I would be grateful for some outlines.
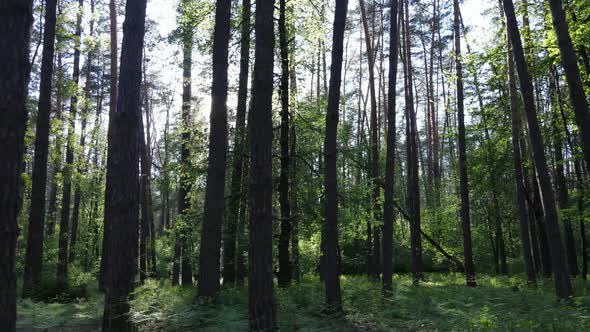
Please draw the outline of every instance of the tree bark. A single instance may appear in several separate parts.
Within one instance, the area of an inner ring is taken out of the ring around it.
[[[570,36],[568,25],[563,7],[562,0],[549,0],[549,5],[551,12],[553,25],[561,56],[561,62],[564,68],[565,74],[569,89],[571,101],[575,115],[576,122],[580,130],[580,135],[582,142],[582,147],[587,167],[590,169],[590,112],[579,69],[576,56]]]
[[[210,120],[209,153],[209,161],[205,199],[205,206],[201,237],[199,261],[199,275],[198,292],[199,296],[210,297],[216,295],[220,286],[220,262],[221,234],[225,205],[225,169],[228,140],[227,123],[228,63],[228,55],[230,32],[230,22],[231,0],[218,0],[216,4],[216,10],[213,49],[213,67],[212,102]]]
[[[118,64],[117,56],[118,52],[117,39],[117,15],[116,0],[109,0],[109,7],[110,29],[110,79],[109,119],[107,139],[110,143],[112,134],[112,121],[117,105],[117,92]],[[99,284],[99,289],[105,292],[106,288],[109,266],[109,246],[111,230],[111,224],[109,219],[105,217],[103,223],[103,232],[102,253],[100,265]],[[105,187],[105,202],[110,200],[110,184],[108,178]],[[111,153],[112,144],[107,144],[107,168],[109,167],[108,162],[108,157]]]
[[[250,30],[251,0],[242,0],[240,62],[238,89],[238,100],[236,110],[236,121],[234,151],[232,163],[232,175],[230,187],[231,196],[228,206],[228,217],[225,223],[224,236],[223,259],[223,279],[224,285],[233,285],[236,280],[236,269],[237,229],[240,212],[240,205],[242,198],[245,193],[241,191],[243,178],[243,161],[245,133],[245,126],[248,91],[248,81],[250,58]]]
[[[259,0],[256,7],[255,30],[255,60],[253,76],[254,82],[253,86],[251,116],[252,124],[251,129],[251,170],[250,187],[252,199],[250,218],[250,249],[248,286],[249,296],[249,314],[250,330],[257,331],[275,330],[277,326],[276,321],[276,302],[273,288],[272,255],[273,248],[272,229],[272,139],[273,135],[272,114],[272,109],[274,38],[274,26],[273,22],[274,0]]]
[[[129,319],[129,306],[128,298],[133,290],[137,265],[138,225],[139,221],[139,125],[141,117],[141,88],[142,70],[141,65],[145,30],[146,0],[127,0],[126,5],[125,21],[123,25],[123,38],[121,54],[121,72],[118,90],[119,99],[111,120],[112,131],[109,161],[107,168],[107,181],[110,185],[111,193],[106,196],[110,199],[105,202],[105,218],[110,219],[111,233],[108,245],[110,249],[108,285],[106,289],[103,324],[103,331],[129,331],[133,329],[132,324]]]
[[[279,194],[280,214],[280,231],[278,249],[279,268],[278,275],[278,283],[280,287],[287,287],[291,279],[291,261],[289,255],[289,250],[291,227],[291,209],[289,195],[290,188],[289,181],[289,166],[290,162],[289,143],[289,131],[290,127],[289,118],[289,49],[287,37],[286,12],[286,0],[279,0],[279,36],[281,67],[281,74],[279,91],[281,104],[280,143],[280,151],[281,155],[280,162]]]
[[[3,14],[3,18],[0,22],[0,58],[4,59],[0,63],[0,120],[0,164],[0,330],[11,332],[16,330],[16,244],[19,230],[17,223],[19,190],[27,117],[26,103],[27,99],[27,86],[29,79],[29,58],[30,38],[33,15],[32,1],[11,0],[0,2],[0,10]]]
[[[459,167],[461,208],[461,214],[463,237],[464,261],[466,284],[472,287],[476,286],[475,273],[475,269],[473,261],[473,253],[471,233],[470,209],[467,168],[466,143],[466,139],[464,119],[464,99],[461,48],[460,33],[459,10],[459,4],[458,0],[454,0],[454,27],[455,49],[456,81],[458,129]]]
[[[29,224],[23,282],[23,296],[29,296],[36,287],[40,286],[43,256],[44,226],[48,152],[50,128],[51,96],[53,72],[53,62],[55,46],[56,20],[56,14],[57,0],[45,0],[45,16],[41,73],[35,140],[35,152],[32,179],[32,188],[29,218]]]
[[[528,68],[523,50],[517,23],[514,11],[514,6],[512,0],[503,0],[504,7],[507,23],[507,28],[511,42],[522,93],[524,101],[525,111],[529,128],[529,133],[537,177],[539,184],[543,206],[545,213],[545,220],[548,232],[547,237],[551,251],[551,258],[555,280],[556,289],[556,293],[559,298],[566,298],[572,295],[572,289],[567,269],[567,265],[557,219],[557,214],[554,196],[551,186],[549,173],[543,147],[544,147],[542,135],[539,126],[537,117],[533,92],[533,86],[529,75]]]
[[[520,121],[521,117],[518,111],[518,105],[519,105],[514,66],[514,62],[512,53],[510,40],[507,34],[507,56],[508,76],[510,101],[511,134],[513,150],[513,159],[515,171],[515,179],[516,203],[519,215],[520,237],[521,238],[522,252],[525,265],[528,283],[532,285],[536,284],[535,268],[531,254],[531,246],[529,232],[529,218],[526,203],[526,193],[521,156],[520,139],[520,134],[522,130]],[[500,1],[500,7],[502,7],[502,2]]]
[[[383,272],[382,276],[383,286],[383,290],[386,294],[392,292],[393,254],[393,237],[394,215],[394,194],[395,166],[396,126],[396,90],[399,42],[398,11],[398,0],[392,0],[390,4],[390,19],[391,25],[389,47],[391,53],[389,59],[389,71],[387,117],[387,137],[385,175],[383,222]]]
[[[328,107],[326,115],[326,129],[324,146],[325,164],[325,211],[324,240],[325,248],[324,253],[325,257],[323,269],[325,285],[326,304],[331,311],[342,312],[341,295],[339,276],[338,245],[338,201],[337,178],[337,137],[339,114],[341,75],[343,56],[343,43],[348,1],[344,0],[337,0],[336,4],[333,31],[330,82],[328,101]]]

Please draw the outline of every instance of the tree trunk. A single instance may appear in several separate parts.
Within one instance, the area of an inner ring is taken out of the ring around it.
[[[459,4],[458,0],[454,0],[454,27],[455,49],[456,81],[458,129],[459,165],[460,189],[462,230],[463,234],[464,262],[465,269],[466,285],[472,287],[476,286],[475,273],[475,269],[473,261],[473,252],[471,234],[470,209],[467,169],[466,140],[464,118],[464,100],[461,47],[460,34],[459,11]]]
[[[287,37],[286,14],[286,0],[279,0],[279,36],[281,67],[281,74],[279,90],[281,105],[280,144],[281,157],[280,162],[279,195],[280,211],[280,231],[278,249],[279,270],[278,273],[278,283],[280,287],[286,287],[290,284],[291,276],[291,263],[289,255],[289,248],[291,228],[291,211],[289,195],[289,166],[290,162],[289,145],[289,58],[289,49]],[[325,67],[325,56],[324,58],[324,69]]]
[[[337,130],[339,118],[339,109],[342,65],[343,57],[343,43],[347,9],[347,0],[337,0],[333,28],[333,32],[330,81],[326,119],[326,129],[324,146],[325,160],[325,192],[326,198],[324,234],[325,238],[324,262],[323,269],[325,285],[326,304],[331,311],[342,312],[341,295],[339,276],[338,245],[338,201],[337,178]]]
[[[207,175],[207,181],[205,197],[205,206],[201,237],[199,261],[199,275],[198,292],[199,296],[211,297],[217,294],[220,286],[220,264],[221,234],[225,205],[225,169],[228,140],[227,123],[228,66],[228,55],[230,32],[230,22],[231,0],[218,0],[216,4],[215,26],[213,46],[213,67],[212,102],[210,120],[209,153],[209,165]]]
[[[181,171],[179,179],[178,192],[178,220],[175,224],[176,240],[174,252],[175,258],[174,263],[180,265],[183,285],[187,285],[192,284],[192,268],[189,255],[191,251],[187,247],[190,243],[186,238],[190,235],[189,224],[189,220],[185,219],[190,206],[190,201],[189,194],[191,190],[191,157],[189,147],[191,136],[191,114],[192,92],[192,62],[193,40],[193,32],[190,26],[182,28],[183,68],[183,86],[182,99],[181,122],[181,138],[180,165]],[[179,276],[173,273],[173,285],[177,282]],[[178,265],[175,270],[179,270]]]
[[[389,294],[392,290],[393,258],[393,237],[394,215],[394,200],[395,160],[396,130],[396,90],[399,42],[398,9],[398,0],[392,0],[390,4],[390,19],[391,25],[389,47],[391,53],[389,59],[389,71],[387,117],[387,136],[384,193],[383,228],[383,272],[382,276],[384,293]]]
[[[250,30],[251,0],[242,0],[241,27],[240,64],[238,90],[238,101],[236,109],[236,121],[234,151],[232,163],[232,175],[230,187],[231,197],[228,203],[228,217],[225,223],[224,236],[223,259],[223,279],[224,285],[233,285],[236,280],[236,261],[237,239],[237,229],[240,212],[240,205],[242,198],[246,193],[242,192],[243,170],[243,161],[245,133],[245,126],[248,90],[248,82],[250,55]]]
[[[45,11],[44,35],[41,74],[35,140],[35,152],[32,179],[32,188],[29,218],[29,224],[23,282],[23,296],[31,295],[35,287],[40,286],[42,269],[44,232],[45,208],[48,150],[50,127],[51,98],[56,26],[56,14],[57,0],[46,0]]]
[[[80,144],[79,163],[78,174],[84,174],[86,166],[81,163],[85,158],[84,147],[85,149],[86,132],[86,128],[88,116],[90,109],[91,90],[92,77],[91,73],[92,71],[93,49],[89,48],[87,55],[87,61],[86,65],[87,69],[86,75],[84,104],[81,115],[81,125]],[[74,261],[76,256],[76,247],[78,236],[78,229],[80,209],[81,199],[81,190],[79,180],[77,180],[76,183],[74,195],[74,204],[72,214],[72,221],[69,256],[68,259],[71,264]],[[92,39],[94,31],[94,16],[95,0],[90,0],[91,16],[89,34],[88,36]]]
[[[529,133],[537,177],[539,184],[545,215],[545,220],[547,228],[547,237],[551,251],[551,258],[555,280],[556,290],[557,297],[566,298],[572,295],[572,289],[567,269],[567,265],[557,219],[557,213],[546,160],[544,153],[544,147],[542,135],[539,127],[533,94],[533,86],[529,75],[528,68],[524,54],[514,10],[514,6],[512,0],[503,0],[507,23],[507,28],[510,38],[516,66],[520,82],[529,129]]]
[[[371,238],[371,232],[378,232],[377,228],[371,229],[371,224],[375,222],[379,220],[380,209],[378,200],[380,195],[379,162],[379,153],[377,121],[377,106],[374,69],[374,52],[369,32],[368,24],[364,0],[360,0],[359,3],[361,11],[362,22],[365,35],[369,72],[369,87],[371,104],[370,121],[370,128],[371,134],[370,139],[371,150],[370,154],[372,190],[372,196],[373,222],[369,218],[367,224],[369,259],[369,274],[372,279],[377,279],[378,269],[378,262],[374,255],[373,246]]]
[[[110,32],[110,84],[109,119],[107,139],[110,143],[112,134],[112,121],[117,105],[117,83],[118,73],[117,50],[117,15],[116,0],[109,0]],[[100,265],[99,284],[99,290],[106,291],[107,280],[109,273],[110,265],[108,261],[110,257],[109,250],[109,246],[111,231],[111,221],[105,216],[103,223],[103,231],[102,254]],[[110,200],[110,184],[108,178],[105,187],[105,202]],[[110,159],[108,157],[111,153],[112,144],[107,144],[107,167]]]
[[[249,280],[248,284],[249,298],[249,312],[250,330],[257,331],[273,330],[277,328],[276,319],[276,302],[273,289],[272,254],[273,239],[272,234],[272,139],[273,135],[272,114],[272,109],[274,38],[274,26],[273,22],[274,0],[259,0],[256,7],[255,32],[255,60],[253,76],[253,84],[251,116],[252,123],[251,140],[251,169],[250,188],[251,192],[250,237]]]
[[[565,73],[570,93],[570,97],[575,115],[576,122],[580,130],[580,135],[582,142],[582,147],[587,167],[590,167],[590,112],[577,62],[577,59],[570,36],[568,25],[562,3],[562,0],[549,0],[549,4],[551,11],[553,25],[561,56],[561,62],[564,68]]]
[[[68,130],[66,146],[66,160],[63,169],[63,187],[61,217],[60,222],[59,243],[57,273],[57,279],[58,287],[63,288],[68,288],[68,261],[69,227],[71,195],[71,184],[73,172],[74,150],[75,122],[78,100],[77,91],[80,73],[80,54],[81,44],[83,0],[78,0],[78,5],[75,37],[73,74],[72,79],[75,89],[70,100],[70,110],[68,122]]]
[[[0,154],[0,219],[0,331],[14,332],[16,328],[16,245],[18,234],[18,227],[17,223],[19,190],[27,117],[27,111],[26,106],[29,76],[29,55],[31,27],[33,19],[32,1],[19,1],[14,0],[0,2],[0,10],[4,18],[0,23],[0,59],[0,88],[2,92],[0,96]]]
[[[112,132],[109,161],[107,168],[107,179],[111,193],[106,196],[110,199],[105,202],[105,218],[110,219],[111,233],[108,245],[110,249],[108,285],[106,289],[103,324],[103,331],[129,331],[133,329],[132,324],[129,319],[129,306],[128,298],[133,290],[137,265],[138,224],[139,220],[139,139],[139,122],[141,118],[141,64],[145,30],[146,0],[127,0],[125,20],[123,27],[123,39],[121,55],[121,73],[119,83],[117,110],[112,114],[111,125]]]

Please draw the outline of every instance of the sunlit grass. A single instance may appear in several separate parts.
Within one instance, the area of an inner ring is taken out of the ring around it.
[[[380,283],[370,282],[365,276],[342,276],[341,281],[343,302],[345,314],[341,316],[325,315],[323,286],[316,276],[306,276],[301,283],[285,289],[276,289],[278,325],[282,331],[590,331],[590,296],[587,282],[578,279],[574,280],[575,297],[567,301],[558,301],[554,294],[552,280],[540,280],[538,287],[528,287],[523,276],[478,276],[478,288],[465,287],[462,274],[427,274],[426,279],[417,286],[413,286],[409,275],[395,276],[393,297],[383,298]],[[208,301],[197,301],[195,288],[173,287],[166,281],[150,280],[137,289],[132,300],[132,316],[141,331],[248,331],[247,288],[241,287],[224,289],[216,299]],[[102,297],[94,294],[87,299],[68,304],[44,304],[22,299],[19,303],[19,326],[31,326],[41,328],[90,324],[98,324],[102,310]]]

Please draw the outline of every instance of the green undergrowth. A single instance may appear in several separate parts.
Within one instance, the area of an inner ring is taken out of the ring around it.
[[[575,281],[576,297],[566,302],[556,301],[551,281],[544,281],[535,288],[528,287],[521,277],[480,277],[476,288],[465,287],[462,274],[435,274],[430,276],[418,286],[412,286],[410,276],[395,276],[393,297],[383,298],[380,285],[360,276],[345,276],[341,278],[345,314],[339,317],[327,316],[323,306],[323,290],[317,277],[306,277],[300,284],[284,289],[277,289],[278,310],[277,315],[280,331],[287,331],[590,331],[590,292],[586,283],[580,280]],[[215,300],[197,303],[195,290],[191,288],[171,287],[155,281],[151,281],[138,289],[133,303],[134,319],[142,330],[161,330],[178,331],[191,330],[214,331],[246,331],[248,327],[246,288],[224,289]]]
[[[332,316],[325,314],[323,303],[323,289],[317,277],[311,276],[305,277],[301,283],[285,289],[276,289],[278,325],[281,331],[489,331],[590,331],[590,284],[581,280],[574,280],[576,296],[567,301],[556,301],[551,280],[543,281],[535,288],[528,287],[521,276],[507,277],[478,276],[478,288],[469,288],[464,285],[463,275],[458,274],[429,274],[419,286],[412,286],[410,275],[395,276],[393,295],[387,299],[382,296],[380,282],[370,282],[365,276],[342,276],[341,281],[344,315]],[[196,288],[190,287],[171,287],[167,281],[148,280],[145,285],[137,288],[132,301],[132,318],[136,323],[139,331],[248,331],[248,300],[247,287],[225,288],[215,299],[197,300]],[[87,298],[68,303],[49,303],[19,300],[19,331],[38,331],[35,329],[54,331],[94,331],[99,326],[102,313],[102,296],[92,290]]]

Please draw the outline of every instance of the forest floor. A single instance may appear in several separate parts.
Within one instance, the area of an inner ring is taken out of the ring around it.
[[[478,288],[464,287],[462,274],[428,274],[426,281],[417,286],[412,286],[410,276],[396,276],[394,280],[394,296],[388,299],[382,298],[380,283],[369,282],[366,277],[342,276],[341,283],[345,314],[338,317],[323,315],[323,294],[321,285],[317,277],[307,277],[299,284],[284,290],[277,288],[278,312],[278,323],[281,331],[506,331],[590,331],[590,281],[574,280],[576,296],[565,302],[556,300],[550,280],[541,281],[537,288],[527,287],[523,277],[491,277],[478,275]],[[224,289],[218,298],[208,303],[196,303],[196,292],[194,288],[172,287],[163,282],[151,280],[136,290],[132,306],[134,320],[141,331],[248,331],[247,288]],[[19,318],[17,331],[98,331],[102,313],[102,296],[91,290],[89,298],[66,304],[34,302],[29,300],[19,300]]]

